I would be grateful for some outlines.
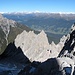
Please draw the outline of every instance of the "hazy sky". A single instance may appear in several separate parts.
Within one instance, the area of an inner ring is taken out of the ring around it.
[[[0,12],[20,12],[24,11],[31,12],[37,11],[46,12],[75,12],[75,0],[0,0]]]

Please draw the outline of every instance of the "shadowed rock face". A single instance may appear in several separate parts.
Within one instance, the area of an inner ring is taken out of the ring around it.
[[[16,48],[16,46],[14,45],[14,43],[11,43],[7,47],[2,55],[0,55],[0,58],[2,60],[5,59],[6,61],[10,61],[10,62],[18,62],[18,63],[29,63],[29,61],[28,58],[24,54],[22,51],[20,47]],[[19,60],[20,60],[20,61]],[[18,61],[19,61],[19,62]]]
[[[42,63],[40,63],[42,64],[38,66],[38,67],[33,74],[34,75],[63,75],[63,72],[59,70],[59,65],[57,60],[55,59],[57,58],[52,58],[50,59],[49,59],[46,61]]]
[[[49,44],[47,36],[45,32],[43,31],[42,31],[38,34],[36,34],[32,31],[27,32],[25,31],[24,31],[16,37],[15,41],[15,45],[16,47],[20,47],[25,55],[29,58],[30,61],[38,61],[43,62],[47,60],[48,58],[52,58],[57,57],[59,53],[61,48],[59,50],[60,44],[57,48],[57,45],[53,42],[50,44]]]
[[[8,74],[13,75],[11,74],[20,75],[41,75],[42,74],[44,75],[47,74],[45,75],[52,74],[50,75],[54,74],[55,71],[57,75],[58,74],[60,73],[60,75],[62,75],[62,72],[59,71],[59,66],[57,61],[56,58],[50,59],[42,63],[34,61],[35,62],[30,62],[28,58],[24,55],[20,47],[19,48],[15,48],[17,47],[13,44],[15,43],[10,43],[7,47],[3,54],[1,55],[0,56],[0,75],[10,75]]]
[[[24,68],[27,64],[30,64],[30,62],[28,58],[24,55],[20,47],[19,48],[15,48],[17,47],[13,44],[15,43],[10,43],[7,47],[2,55],[0,55],[0,75],[10,75],[8,74],[13,75],[11,74],[17,75],[20,70]]]
[[[66,41],[63,48],[60,53],[59,56],[59,57],[62,56],[66,55],[67,56],[69,53],[69,55],[73,55],[74,56],[75,49],[74,51],[75,43],[75,30],[70,34],[70,38],[66,40]],[[65,51],[67,51],[67,53],[65,55]]]

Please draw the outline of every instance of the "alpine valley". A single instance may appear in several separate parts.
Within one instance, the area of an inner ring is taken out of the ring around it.
[[[46,32],[56,34],[67,34],[69,31],[71,26],[75,21],[75,14],[73,13],[52,13],[38,12],[30,12],[32,13],[28,12],[19,13],[21,12],[16,12],[14,13],[4,13],[3,16],[9,19],[11,19],[23,24],[24,24],[33,29],[36,30],[41,31],[39,30],[44,30]]]

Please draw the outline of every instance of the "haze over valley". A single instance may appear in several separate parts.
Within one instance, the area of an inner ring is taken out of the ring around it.
[[[73,13],[50,13],[36,12],[26,13],[28,12],[19,13],[21,12],[15,12],[13,13],[4,13],[3,16],[9,19],[11,19],[17,21],[17,22],[27,26],[28,27],[36,31],[39,31],[44,30],[46,33],[48,37],[49,42],[50,44],[53,40],[56,44],[60,41],[60,39],[62,36],[67,34],[68,33],[69,33],[71,25],[74,23],[75,19],[75,14]]]
[[[25,13],[24,11],[23,13],[17,12],[19,13],[15,12],[17,13],[7,13],[3,14],[3,16],[9,19],[11,19],[23,24],[24,24],[33,29],[38,31],[45,30],[43,31],[55,34],[67,34],[69,31],[72,24],[74,23],[75,19],[75,14],[73,13],[74,14],[70,13],[51,13],[37,12]]]

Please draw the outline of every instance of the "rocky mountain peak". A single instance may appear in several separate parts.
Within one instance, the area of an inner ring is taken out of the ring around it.
[[[24,31],[16,37],[15,42],[16,47],[20,47],[29,59],[32,61],[36,60],[36,61],[40,60],[38,61],[45,61],[47,58],[44,53],[47,53],[48,48],[49,50],[49,45],[47,37],[44,31],[42,31],[38,34],[36,34],[32,31],[27,32],[25,31]],[[49,57],[49,54],[48,55]],[[38,57],[38,55],[39,55],[39,56]],[[43,58],[42,59],[42,57],[43,57]],[[45,59],[44,60],[44,58],[45,58]]]
[[[5,38],[7,42],[7,46],[8,44],[8,40],[7,40],[10,30],[10,25],[12,27],[16,27],[16,23],[15,25],[16,22],[12,20],[10,20],[6,18],[4,18],[0,13],[0,26],[3,31],[5,35]]]

